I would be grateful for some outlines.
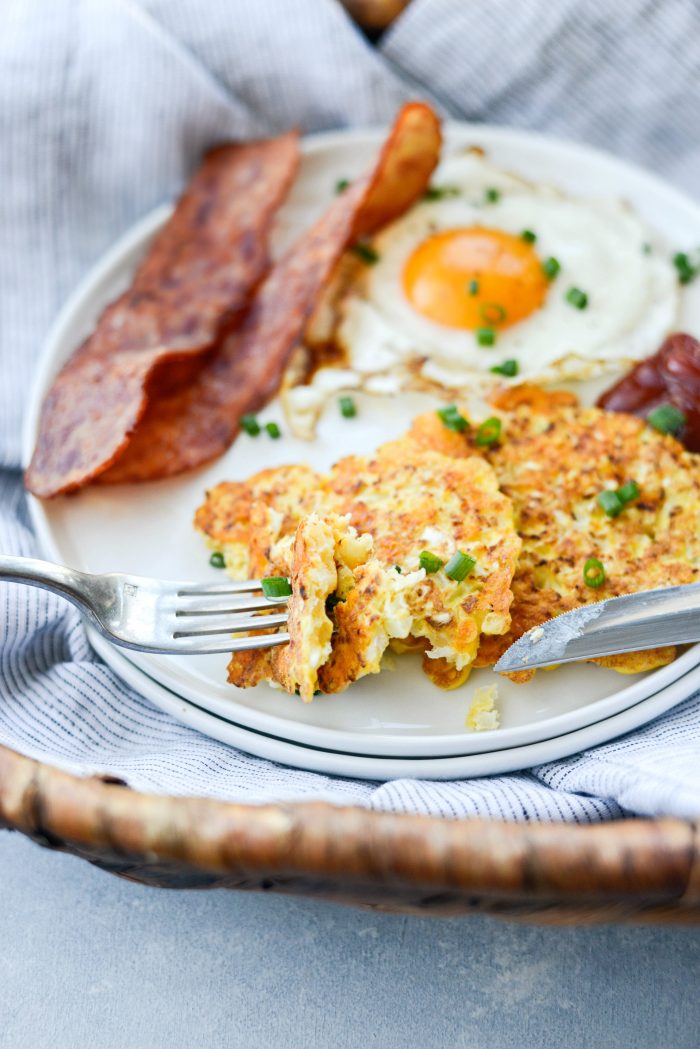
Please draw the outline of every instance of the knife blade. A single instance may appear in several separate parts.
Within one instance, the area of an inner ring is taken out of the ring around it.
[[[530,630],[509,647],[493,668],[498,672],[514,672],[627,652],[700,641],[700,582],[616,597],[581,607],[550,620]]]

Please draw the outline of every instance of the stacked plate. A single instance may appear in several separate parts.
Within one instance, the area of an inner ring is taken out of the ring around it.
[[[630,680],[596,666],[575,665],[539,674],[524,687],[499,679],[500,729],[479,733],[467,731],[465,720],[475,687],[495,680],[492,671],[476,671],[462,689],[442,693],[426,680],[415,657],[402,655],[392,671],[364,679],[340,696],[317,697],[311,705],[265,686],[243,691],[226,684],[226,657],[152,657],[119,650],[92,634],[94,647],[125,681],[161,708],[200,731],[253,753],[279,762],[328,773],[378,780],[394,777],[459,778],[512,771],[569,755],[635,728],[673,706],[700,687],[700,645],[688,650],[668,667]],[[46,556],[87,571],[122,571],[175,579],[219,578],[190,522],[206,488],[221,480],[243,478],[264,467],[303,460],[322,470],[345,453],[362,453],[403,432],[415,413],[437,403],[426,395],[414,394],[391,399],[358,397],[358,418],[349,421],[332,411],[323,416],[315,442],[254,440],[243,434],[224,457],[207,467],[182,477],[149,485],[95,488],[44,504],[30,498],[33,519]],[[448,129],[447,150],[477,144],[501,167],[577,194],[626,198],[670,245],[700,239],[700,208],[656,178],[587,148],[502,129],[453,125]],[[39,408],[52,376],[93,325],[102,308],[126,286],[137,260],[170,211],[162,208],[143,221],[105,257],[66,306],[49,339],[32,395],[24,442],[27,461],[34,445]],[[336,180],[356,175],[372,158],[382,133],[346,132],[307,139],[301,176],[282,212],[276,247],[279,251],[329,203]],[[700,286],[686,289],[679,326],[700,331]],[[260,418],[283,423],[280,407],[273,401]]]

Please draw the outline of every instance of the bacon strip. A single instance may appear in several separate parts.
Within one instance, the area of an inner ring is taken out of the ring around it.
[[[36,496],[47,498],[76,489],[106,470],[123,452],[155,392],[181,385],[200,368],[202,358],[246,307],[254,289],[269,267],[267,240],[272,220],[297,171],[299,155],[297,133],[291,132],[273,140],[226,145],[210,151],[138,269],[131,287],[103,312],[92,335],[76,351],[56,377],[43,406],[36,449],[26,475],[26,485]]]
[[[258,410],[277,390],[285,365],[303,333],[304,326],[343,252],[353,243],[399,216],[424,192],[439,157],[441,138],[439,119],[427,105],[413,102],[403,108],[371,171],[353,183],[274,267],[261,285],[241,325],[224,339],[223,344],[192,380],[153,399],[130,444],[117,463],[99,479],[105,483],[144,481],[173,475],[195,467],[220,455],[237,436],[241,415]]]

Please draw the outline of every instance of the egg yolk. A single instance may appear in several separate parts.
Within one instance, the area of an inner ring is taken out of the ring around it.
[[[521,237],[495,229],[474,227],[446,230],[429,237],[416,248],[407,261],[403,273],[404,292],[412,306],[423,316],[448,327],[472,330],[484,327],[504,329],[526,318],[541,306],[547,294],[548,284],[540,259],[530,243]]]

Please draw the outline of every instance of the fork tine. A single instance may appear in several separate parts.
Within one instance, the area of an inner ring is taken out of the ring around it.
[[[288,618],[286,612],[275,615],[265,616],[255,615],[247,617],[243,616],[234,616],[227,620],[219,616],[197,619],[195,628],[194,624],[175,631],[173,636],[177,639],[187,637],[195,638],[208,635],[225,633],[230,634],[250,630],[265,629],[284,625]]]
[[[237,581],[230,579],[224,582],[216,583],[189,583],[191,582],[173,584],[178,596],[237,594],[242,594],[261,590],[261,580],[253,580]]]
[[[199,638],[185,637],[177,639],[171,643],[169,651],[173,653],[201,654],[220,653],[231,653],[239,651],[248,651],[263,648],[274,647],[288,643],[290,638],[288,633],[276,633],[267,635],[257,635],[252,637],[242,638],[221,637],[221,641],[211,635]]]
[[[266,609],[273,609],[286,604],[288,598],[248,597],[244,594],[224,594],[212,596],[200,595],[175,598],[175,613],[176,617],[199,616],[207,614],[251,612]]]

